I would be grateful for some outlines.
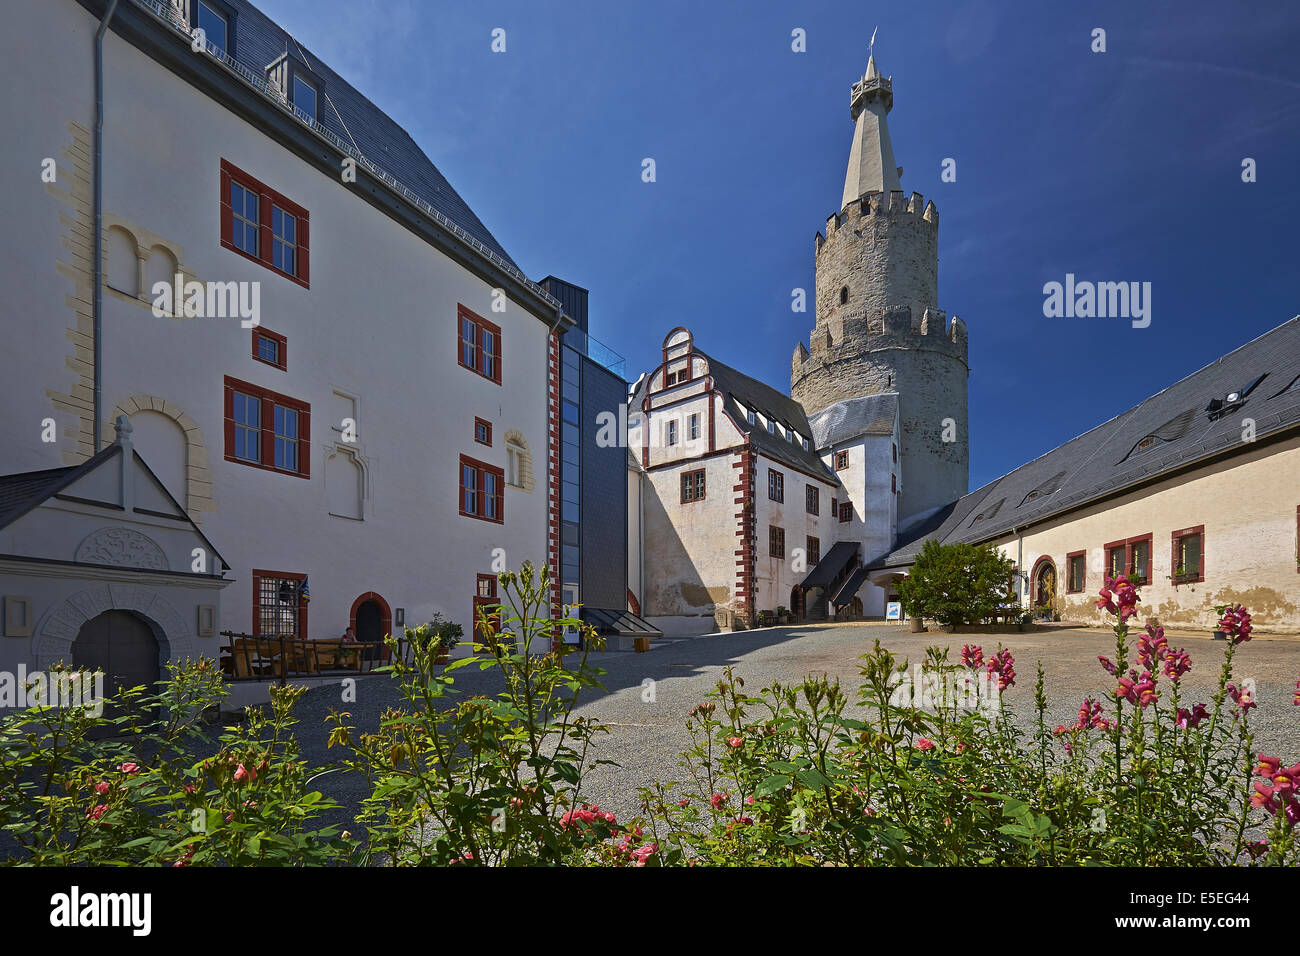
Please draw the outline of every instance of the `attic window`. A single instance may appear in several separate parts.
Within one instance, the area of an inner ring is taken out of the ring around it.
[[[747,414],[747,420],[750,425],[756,424],[756,414],[754,410],[749,410]]]
[[[203,30],[207,46],[223,55],[230,52],[229,41],[229,24],[228,17],[214,3],[197,0],[195,5],[193,26]]]
[[[1036,490],[1032,490],[1026,495],[1025,502],[1034,500],[1039,497],[1039,492]]]
[[[806,437],[802,441],[802,446],[805,451],[809,451],[809,441]]]
[[[314,121],[317,117],[317,89],[313,84],[295,72],[292,78],[290,99],[296,111],[304,114]]]
[[[975,517],[973,524],[984,520],[985,516],[982,512]]]
[[[767,423],[767,429],[770,434],[776,434],[776,429],[774,420],[768,418]]]
[[[1138,443],[1137,450],[1141,451],[1151,447],[1156,443],[1156,438],[1153,436],[1147,436]]]

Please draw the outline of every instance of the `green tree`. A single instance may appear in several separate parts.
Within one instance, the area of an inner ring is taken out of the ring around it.
[[[932,618],[945,626],[977,622],[993,615],[1005,602],[1009,582],[1014,574],[1013,564],[992,546],[961,543],[945,545],[932,540],[926,542],[908,577],[898,582],[897,589],[904,609],[911,617]]]

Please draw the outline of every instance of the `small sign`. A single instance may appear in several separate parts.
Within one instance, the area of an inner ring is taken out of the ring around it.
[[[394,614],[395,622],[395,626],[400,628],[405,626],[405,609],[400,607],[395,609]]]
[[[886,613],[885,619],[888,621],[901,621],[901,602],[887,602]]]

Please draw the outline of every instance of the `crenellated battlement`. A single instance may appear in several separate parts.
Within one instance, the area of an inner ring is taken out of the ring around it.
[[[904,191],[896,190],[887,194],[879,192],[869,193],[848,204],[841,212],[827,217],[825,233],[817,233],[815,242],[816,250],[819,254],[824,244],[833,240],[847,227],[851,234],[860,233],[863,228],[870,228],[876,236],[898,229],[916,228],[937,239],[938,211],[932,200],[927,203],[921,193],[913,192],[909,199]]]
[[[968,339],[965,323],[956,315],[949,321],[943,309],[926,308],[918,318],[907,305],[889,306],[881,315],[849,315],[840,320],[821,323],[811,332],[808,346],[799,341],[794,352],[792,370],[796,376],[801,376],[814,368],[830,366],[844,359],[861,356],[867,353],[892,349],[914,349],[941,353],[958,360],[965,366],[968,362]]]

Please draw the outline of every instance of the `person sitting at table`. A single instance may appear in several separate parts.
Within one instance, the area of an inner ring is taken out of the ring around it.
[[[350,625],[345,631],[341,639],[342,643],[352,644],[357,643],[357,639],[354,627]]]

